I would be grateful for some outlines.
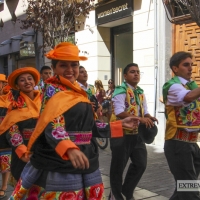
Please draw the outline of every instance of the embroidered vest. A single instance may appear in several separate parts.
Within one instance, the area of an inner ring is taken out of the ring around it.
[[[138,94],[140,103],[140,105],[138,105],[136,104],[136,100],[135,95],[132,89],[126,85],[126,90],[127,91],[121,92],[118,94],[126,93],[125,106],[125,112],[129,113],[130,114],[135,116],[139,116],[144,117],[144,107],[143,109],[144,94]],[[117,117],[114,112],[114,107],[112,104],[112,116],[111,114],[110,122],[116,121],[121,119]],[[138,132],[138,130],[128,130],[124,129],[124,134],[132,135],[133,134],[137,134]],[[139,106],[140,108],[140,114],[139,111]]]
[[[200,128],[200,98],[199,98],[192,102],[186,107],[182,106],[176,106],[166,105],[167,99],[166,97],[165,100],[165,112],[167,120],[166,124],[166,128],[165,137],[166,140],[171,139],[175,136],[176,133],[178,128],[188,128],[193,129],[191,128],[197,129],[195,128]],[[193,90],[187,86],[188,85],[182,85],[187,89]],[[172,85],[176,83],[178,83],[177,82],[170,84]]]

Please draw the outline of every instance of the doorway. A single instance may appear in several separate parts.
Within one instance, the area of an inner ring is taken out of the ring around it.
[[[133,62],[133,36],[132,23],[128,23],[120,26],[115,27],[111,29],[111,40],[112,46],[111,44],[112,49],[111,53],[112,57],[112,78],[114,79],[115,83],[115,85],[122,85],[120,84],[124,81],[123,76],[123,71],[126,65]]]

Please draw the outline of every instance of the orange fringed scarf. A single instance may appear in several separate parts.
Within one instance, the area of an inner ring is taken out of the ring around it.
[[[34,131],[31,137],[27,146],[28,154],[30,150],[31,152],[31,148],[34,143],[47,126],[49,122],[53,121],[53,119],[59,116],[65,112],[78,103],[83,102],[91,104],[89,100],[85,91],[76,82],[73,84],[68,80],[60,76],[59,77],[60,81],[58,84],[58,79],[55,77],[53,77],[46,82],[47,83],[51,83],[54,85],[61,84],[61,86],[69,87],[70,89],[69,90],[61,91],[52,96],[47,103],[44,110],[40,116]]]
[[[20,91],[20,96],[23,98],[26,105],[25,107],[17,107],[16,109],[12,110],[10,109],[6,115],[0,126],[0,135],[4,133],[6,131],[13,125],[21,121],[32,118],[38,118],[41,106],[40,92],[35,90],[34,93],[35,93],[35,97],[34,100],[31,100],[28,96],[21,92]],[[11,102],[10,103],[9,107],[13,105],[14,107],[18,106],[18,104]]]

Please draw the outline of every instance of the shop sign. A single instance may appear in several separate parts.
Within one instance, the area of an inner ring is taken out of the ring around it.
[[[25,57],[35,57],[35,47],[33,42],[21,41],[20,44],[20,58]]]
[[[96,24],[98,25],[106,23],[120,19],[127,17],[131,15],[132,15],[133,9],[133,0],[116,0],[116,1],[100,6],[97,7],[95,11],[96,13]]]

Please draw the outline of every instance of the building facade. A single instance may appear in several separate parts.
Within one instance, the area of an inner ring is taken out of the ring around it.
[[[123,70],[126,65],[133,62],[139,65],[141,73],[141,80],[139,85],[143,88],[147,99],[150,114],[159,119],[158,134],[155,139],[154,144],[159,145],[164,145],[165,120],[164,113],[164,106],[159,100],[162,95],[162,85],[171,78],[172,74],[169,65],[169,59],[173,53],[182,50],[191,52],[194,56],[194,66],[193,77],[200,85],[200,76],[199,72],[200,62],[199,56],[200,54],[199,47],[200,39],[199,35],[200,29],[195,23],[191,23],[180,25],[173,25],[168,21],[162,1],[156,0],[95,0],[96,8],[89,13],[89,17],[82,19],[84,23],[76,27],[75,37],[75,41],[79,48],[81,55],[87,56],[89,60],[79,63],[87,69],[89,77],[88,83],[94,84],[95,80],[101,79],[106,89],[110,78],[114,79],[115,85],[120,85],[123,80]],[[27,0],[0,0],[0,73],[5,73],[9,75],[13,70],[20,67],[29,66],[35,67],[39,69],[44,63],[50,66],[50,61],[44,58],[43,51],[39,48],[42,44],[42,36],[30,29],[26,30],[21,30],[19,21],[15,18],[22,19],[26,17],[24,13],[27,7]]]
[[[16,1],[8,0],[1,0],[0,3],[0,73],[4,73],[8,75],[15,69],[26,66],[36,67],[38,70],[43,63],[43,56],[40,48],[39,47],[42,43],[42,38],[40,33],[38,33],[31,29],[27,29],[25,30],[21,29],[21,25],[20,21],[26,18],[25,11],[27,7],[27,0],[14,0]]]

